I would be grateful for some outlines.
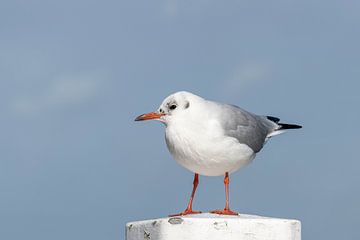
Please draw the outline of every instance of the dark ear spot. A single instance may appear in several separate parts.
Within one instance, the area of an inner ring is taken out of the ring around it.
[[[187,101],[185,105],[185,109],[187,109],[190,105],[191,104]]]

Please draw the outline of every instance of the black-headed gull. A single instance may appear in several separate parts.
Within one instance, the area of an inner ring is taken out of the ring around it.
[[[229,193],[228,189],[229,183],[229,173],[233,172],[250,163],[255,157],[269,138],[283,132],[287,129],[292,129],[301,128],[300,125],[280,123],[279,118],[268,116],[260,116],[244,110],[236,106],[206,100],[192,93],[181,91],[168,96],[162,103],[156,112],[151,112],[138,116],[134,121],[151,120],[157,120],[164,123],[166,127],[165,136],[167,146],[170,152],[177,162],[187,169],[195,173],[191,197],[187,207],[182,213],[175,215],[183,215],[201,213],[192,209],[192,204],[198,183],[198,179],[199,175],[214,176],[225,175],[224,180],[226,196],[226,204],[224,209],[211,211],[213,213],[231,215],[237,215],[238,213],[231,211],[229,207]]]

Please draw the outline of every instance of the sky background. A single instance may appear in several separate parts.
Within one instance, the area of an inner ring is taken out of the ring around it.
[[[149,1],[96,1],[90,0],[30,1],[4,0],[0,5],[0,240],[124,239],[124,224],[130,221],[161,217],[184,210],[192,187],[192,174],[178,165],[168,153],[164,140],[164,126],[157,122],[133,122],[138,114],[155,110],[167,95],[180,90],[190,91],[209,99],[235,104],[255,113],[281,117],[284,122],[301,124],[305,128],[272,138],[251,165],[231,175],[230,198],[232,209],[244,213],[302,220],[303,239],[360,239],[358,228],[360,211],[359,173],[360,163],[358,154],[360,130],[358,126],[360,95],[360,1],[252,1],[175,0]],[[223,177],[200,177],[200,183],[193,209],[205,211],[224,207]]]

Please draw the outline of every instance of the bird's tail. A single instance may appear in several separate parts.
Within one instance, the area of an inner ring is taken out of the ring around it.
[[[298,129],[303,127],[300,125],[294,124],[290,124],[282,123],[278,122],[281,120],[279,118],[270,116],[266,116],[268,120],[269,120],[277,124],[278,126],[279,124],[279,128],[277,130],[294,129]]]
[[[270,137],[278,135],[285,132],[288,129],[297,129],[302,128],[302,126],[295,124],[290,124],[282,123],[278,122],[281,120],[279,118],[270,116],[266,116],[268,120],[269,120],[277,124],[279,127],[270,133],[268,134],[266,139],[269,139]]]

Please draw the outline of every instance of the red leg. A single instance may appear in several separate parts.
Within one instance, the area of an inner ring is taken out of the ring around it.
[[[215,210],[209,212],[211,213],[226,215],[238,215],[238,213],[231,211],[229,207],[229,175],[227,171],[225,174],[224,181],[226,197],[226,201],[225,208],[222,210]]]
[[[181,216],[191,214],[198,214],[202,212],[198,211],[193,211],[192,208],[192,204],[195,194],[198,184],[199,180],[197,179],[199,178],[197,173],[195,173],[194,178],[193,184],[193,188],[191,196],[187,207],[183,212],[178,214],[170,215],[170,217],[177,216]]]

